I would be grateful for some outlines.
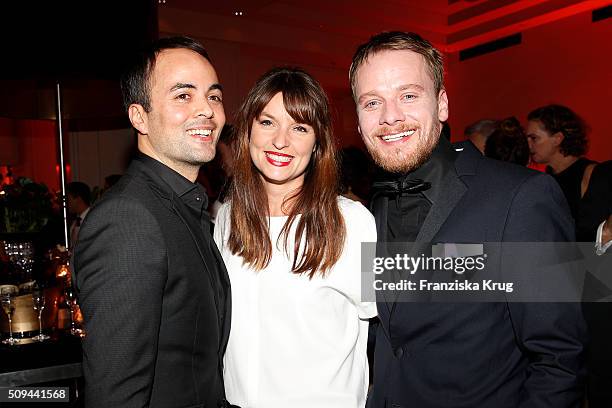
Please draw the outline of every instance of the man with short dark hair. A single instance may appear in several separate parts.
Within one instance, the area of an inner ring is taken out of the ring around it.
[[[390,247],[383,243],[430,243],[553,242],[573,240],[572,221],[561,191],[549,176],[486,158],[468,143],[459,153],[440,134],[442,123],[448,119],[448,97],[444,88],[442,56],[430,43],[414,33],[390,32],[377,35],[358,48],[349,71],[362,139],[378,165],[395,175],[375,197],[372,206],[376,218],[380,253]],[[374,384],[369,400],[369,407],[467,408],[496,407],[578,407],[582,396],[584,324],[578,304],[490,302],[450,303],[409,301],[378,292],[379,326],[376,337]]]
[[[86,407],[226,407],[222,370],[222,360],[229,334],[230,314],[230,290],[227,272],[210,234],[210,223],[206,210],[207,198],[203,187],[195,182],[200,166],[214,157],[215,145],[225,121],[221,86],[207,53],[199,43],[186,37],[160,39],[133,63],[121,81],[125,105],[132,125],[137,130],[139,153],[119,182],[100,199],[83,224],[74,258],[76,282],[87,335],[83,341],[83,368],[85,380],[85,403]]]
[[[78,239],[78,236],[81,224],[89,212],[91,203],[91,191],[88,185],[82,182],[70,182],[66,188],[67,208],[70,215],[74,218],[70,227],[70,249],[73,250]]]

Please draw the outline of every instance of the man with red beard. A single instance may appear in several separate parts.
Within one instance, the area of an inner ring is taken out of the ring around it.
[[[468,144],[458,152],[440,135],[442,124],[448,117],[448,97],[444,88],[442,55],[427,41],[414,33],[388,32],[376,35],[356,50],[350,70],[350,80],[359,120],[359,132],[376,163],[390,174],[391,179],[378,185],[384,188],[376,194],[372,206],[376,217],[379,242],[454,243],[520,242],[554,242],[573,241],[574,232],[567,205],[559,188],[549,176],[486,158]],[[374,364],[374,386],[367,406],[377,408],[428,407],[578,407],[582,396],[581,383],[585,329],[579,306],[574,303],[524,303],[500,302],[442,303],[406,301],[378,292],[379,326],[377,330]]]

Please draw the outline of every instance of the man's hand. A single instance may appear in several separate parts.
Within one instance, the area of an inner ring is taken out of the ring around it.
[[[609,242],[612,238],[612,214],[610,214],[606,221],[605,221],[602,232],[602,245],[604,245]]]

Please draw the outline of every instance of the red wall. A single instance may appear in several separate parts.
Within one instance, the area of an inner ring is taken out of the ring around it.
[[[17,164],[11,167],[14,178],[22,176],[30,178],[37,182],[46,184],[51,191],[59,189],[59,180],[56,169],[57,157],[57,141],[55,120],[20,120],[0,118],[0,129],[8,129],[12,128],[17,135],[19,147],[19,160]],[[3,169],[2,173],[6,174],[6,169]]]
[[[561,20],[523,32],[522,44],[464,61],[459,61],[457,54],[449,56],[447,83],[450,102],[450,123],[454,140],[461,140],[465,126],[481,118],[502,118],[515,115],[524,125],[528,113],[535,108],[550,103],[558,103],[566,105],[582,116],[591,128],[589,157],[599,161],[612,159],[612,113],[610,109],[612,98],[612,19],[592,23],[589,12]]]

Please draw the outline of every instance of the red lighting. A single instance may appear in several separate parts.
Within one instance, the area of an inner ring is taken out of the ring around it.
[[[591,0],[582,2],[541,15],[504,26],[498,29],[493,29],[483,34],[473,36],[442,47],[445,52],[450,53],[491,41],[532,28],[540,26],[587,11],[589,11],[608,4],[608,0]],[[473,21],[479,21],[485,17],[471,19],[470,23],[461,24],[461,26],[469,24]],[[519,2],[515,7],[518,9],[522,8],[526,3]],[[507,12],[509,8],[506,8],[497,12],[503,11]],[[491,13],[489,16],[496,13]]]

